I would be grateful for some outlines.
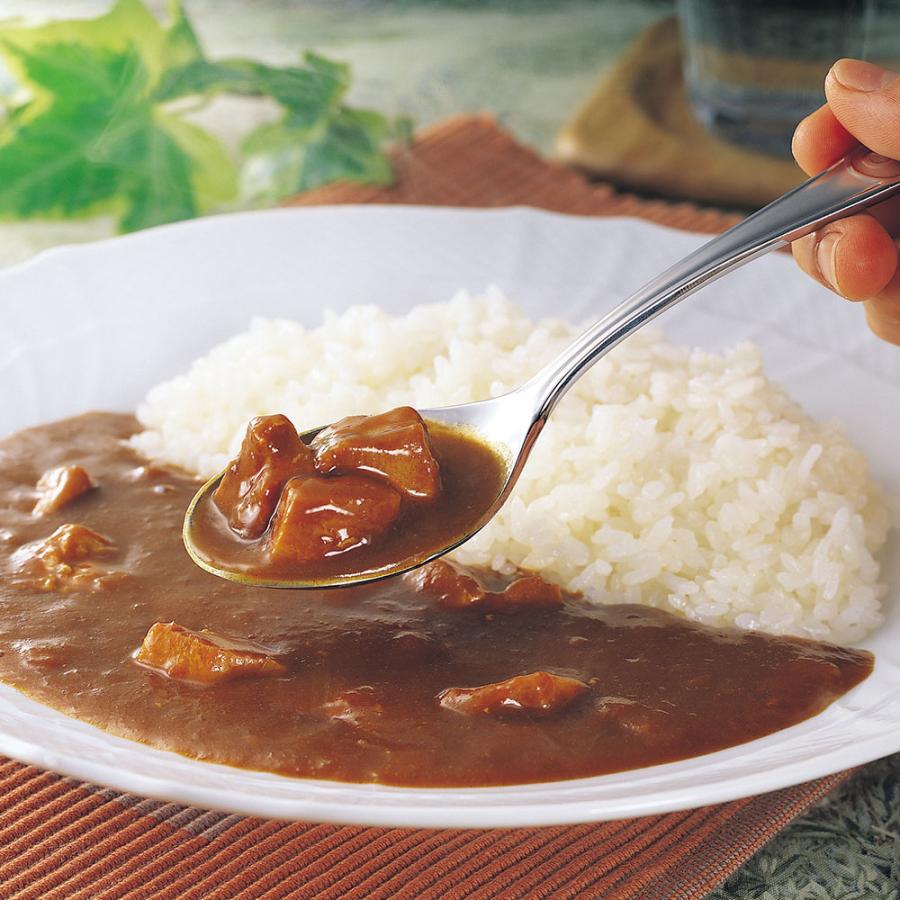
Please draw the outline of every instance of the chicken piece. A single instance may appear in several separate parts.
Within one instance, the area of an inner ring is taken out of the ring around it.
[[[435,458],[426,427],[420,415],[411,407],[400,407],[380,415],[347,417],[322,430],[311,443],[316,455],[316,467],[323,474],[344,473],[358,471],[377,476],[385,480],[406,497],[419,500],[433,500],[439,495],[441,487],[439,466]]]
[[[254,418],[249,424],[239,454],[229,465],[212,498],[236,534],[248,539],[258,539],[267,529],[284,486],[291,477],[315,473],[314,453],[300,439],[292,423],[282,414]]]
[[[370,725],[377,722],[383,712],[384,708],[378,695],[372,685],[363,685],[342,692],[337,698],[324,704],[323,709],[331,718],[345,721],[352,725],[359,726]]]
[[[472,609],[488,612],[512,612],[527,608],[534,609],[548,609],[560,607],[563,603],[562,590],[556,585],[550,584],[538,575],[525,575],[515,580],[501,592],[487,591],[476,578],[446,560],[439,559],[425,565],[406,576],[418,591],[435,596],[439,605],[447,609]]]
[[[519,715],[546,716],[560,712],[589,690],[589,686],[580,680],[539,671],[506,680],[477,687],[467,688],[452,687],[441,692],[438,697],[441,707],[470,715]]]
[[[254,677],[280,675],[286,671],[286,667],[271,655],[271,651],[252,641],[226,637],[208,630],[192,631],[173,622],[156,622],[149,630],[140,647],[134,654],[134,660],[141,665],[162,673],[173,679],[207,685],[242,677]]]
[[[34,555],[52,564],[74,565],[114,554],[117,550],[111,540],[87,527],[79,524],[68,523],[58,527],[50,536],[40,543]]]
[[[339,730],[331,733],[341,735],[341,741],[351,735],[357,747],[378,748],[383,751],[414,751],[413,743],[407,741],[402,729],[396,729],[395,715],[385,713],[385,707],[380,689],[371,685],[361,685],[344,691],[334,699],[322,705],[321,710]]]
[[[387,664],[398,667],[414,667],[428,664],[441,654],[442,649],[439,643],[430,635],[424,632],[411,629],[398,631],[384,647],[384,658]]]
[[[438,559],[424,565],[403,576],[417,591],[434,596],[440,606],[450,609],[483,608],[487,592],[476,579],[459,568],[443,559]]]
[[[17,582],[26,587],[47,591],[67,591],[85,588],[96,589],[108,581],[126,577],[125,573],[107,571],[96,565],[97,561],[116,554],[117,548],[108,538],[82,525],[67,523],[59,527],[45,540],[22,547],[15,556],[20,560]]]
[[[38,497],[33,510],[34,514],[41,516],[51,514],[95,487],[90,475],[81,465],[69,465],[47,470],[38,481],[36,487]]]
[[[666,736],[672,734],[676,719],[668,712],[622,697],[604,697],[597,705],[597,709],[604,720],[638,736],[660,742]]]
[[[557,608],[563,605],[563,597],[561,588],[557,585],[545,581],[541,576],[532,574],[520,577],[507,586],[503,592],[491,593],[489,597],[493,609],[500,611],[525,608]]]
[[[388,529],[400,512],[401,496],[389,486],[361,476],[348,475],[335,478],[301,477],[292,478],[285,486],[273,518],[267,544],[270,560],[277,562],[308,563],[370,544]]]

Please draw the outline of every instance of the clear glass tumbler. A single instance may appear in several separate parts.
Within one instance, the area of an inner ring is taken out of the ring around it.
[[[733,142],[777,155],[789,155],[791,137],[796,123],[824,101],[823,79],[833,61],[848,56],[890,63],[900,58],[900,0],[711,0],[678,0],[684,59],[685,79],[691,104],[700,121],[715,134]]]

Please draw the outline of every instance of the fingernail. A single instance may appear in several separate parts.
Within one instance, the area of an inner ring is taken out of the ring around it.
[[[817,266],[822,277],[828,285],[832,287],[835,291],[839,291],[836,274],[835,262],[836,256],[836,248],[841,238],[841,234],[829,233],[820,239],[816,247],[815,255]]]
[[[831,70],[831,74],[838,83],[848,89],[863,92],[874,92],[882,89],[898,78],[898,74],[871,63],[854,59],[842,59],[835,63]]]

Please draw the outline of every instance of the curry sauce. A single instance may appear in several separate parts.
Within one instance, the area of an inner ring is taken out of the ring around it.
[[[0,443],[0,677],[41,702],[127,738],[203,760],[303,777],[416,786],[477,786],[558,780],[625,770],[704,754],[772,733],[816,714],[867,676],[873,663],[870,653],[802,640],[705,627],[650,608],[631,605],[596,606],[526,573],[504,578],[443,563],[364,587],[296,592],[238,586],[207,574],[191,563],[181,543],[179,522],[199,482],[183,473],[146,461],[124,442],[139,427],[131,416],[95,413],[24,431]]]

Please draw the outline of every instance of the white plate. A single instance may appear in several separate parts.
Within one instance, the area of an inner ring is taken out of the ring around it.
[[[701,238],[632,220],[572,218],[526,210],[471,211],[386,207],[345,207],[265,212],[199,220],[86,246],[55,250],[0,276],[0,433],[90,409],[131,410],[149,386],[180,370],[212,344],[246,327],[251,315],[281,315],[316,323],[324,309],[371,301],[398,312],[418,303],[445,300],[460,286],[478,290],[495,282],[533,315],[562,315],[575,320],[595,317],[670,262],[699,245]],[[886,624],[864,645],[878,656],[873,676],[815,718],[764,739],[691,760],[584,780],[488,789],[426,790],[299,780],[201,763],[107,735],[0,686],[0,752],[74,777],[172,801],[269,817],[393,826],[462,827],[524,826],[582,822],[657,813],[725,801],[798,783],[900,750],[900,555],[895,531],[884,559],[889,590]],[[772,255],[717,283],[659,321],[673,339],[716,349],[749,337],[763,347],[769,371],[816,417],[836,417],[868,455],[876,476],[896,496],[900,483],[897,461],[900,444],[900,350],[880,343],[865,331],[862,311],[838,300],[797,273],[789,259]]]

